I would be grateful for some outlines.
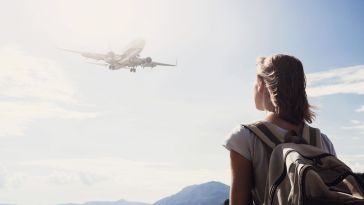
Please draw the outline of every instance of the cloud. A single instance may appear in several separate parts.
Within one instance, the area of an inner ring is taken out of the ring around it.
[[[0,68],[1,72],[0,77],[0,89],[1,97],[8,97],[12,99],[18,99],[29,98],[35,100],[42,100],[60,102],[71,104],[77,103],[76,94],[76,90],[63,71],[61,67],[54,62],[48,59],[35,57],[29,55],[15,47],[2,47],[0,50]]]
[[[358,130],[360,134],[364,134],[364,122],[356,120],[350,120],[351,125],[347,126],[343,126],[340,128],[345,129],[351,130],[355,129],[353,130]],[[362,138],[360,137],[355,137],[356,139],[358,138]]]
[[[0,188],[10,187],[11,188],[19,188],[24,181],[26,180],[26,176],[23,172],[19,171],[15,171],[9,170],[9,168],[5,165],[1,164],[0,167]]]
[[[50,184],[61,185],[66,185],[71,184],[80,183],[84,185],[91,186],[101,181],[110,179],[109,177],[88,172],[72,172],[62,171],[56,170],[48,176],[47,175],[47,179]]]
[[[115,157],[96,157],[94,158],[63,158],[51,160],[31,160],[15,162],[9,162],[0,166],[0,177],[4,182],[2,187],[0,187],[2,192],[14,193],[15,184],[18,183],[16,191],[16,196],[25,202],[30,200],[34,204],[40,203],[44,199],[43,195],[52,196],[52,204],[68,201],[84,201],[106,199],[119,199],[127,196],[129,200],[152,202],[168,195],[175,193],[184,187],[193,184],[201,183],[213,180],[220,181],[228,183],[229,170],[192,169],[180,168],[177,164],[173,164],[164,162],[138,161],[131,160]],[[68,193],[67,198],[63,195],[53,193]]]
[[[193,181],[198,179],[207,180],[217,178],[221,179],[226,178],[219,175],[213,176],[211,170],[185,170],[180,168],[175,164],[160,162],[140,161],[136,161],[113,157],[99,157],[95,158],[74,158],[66,159],[44,160],[25,161],[18,164],[25,168],[30,168],[38,170],[47,170],[45,175],[51,182],[55,182],[55,184],[76,183],[80,182],[86,185],[94,184],[93,182],[112,179],[112,180],[129,181],[127,184],[133,184],[140,183],[142,184],[146,181],[154,181],[155,183],[159,183],[158,181],[165,179],[168,180],[187,181],[193,177]],[[185,180],[180,180],[180,176]],[[172,177],[167,177],[169,175]]]
[[[5,174],[6,174],[4,170],[4,167],[2,166],[0,166],[0,188],[4,187],[4,186],[6,183],[6,178]]]
[[[53,61],[48,59],[35,57],[27,54],[17,47],[0,47],[0,113],[2,113],[0,117],[0,136],[5,136],[24,135],[24,131],[28,128],[33,121],[38,119],[53,118],[82,119],[98,116],[94,113],[77,111],[76,107],[81,106],[75,87],[64,72],[62,68]]]
[[[356,66],[346,67],[342,68],[332,69],[331,70],[318,72],[307,74],[307,94],[312,97],[324,96],[328,95],[339,94],[349,94],[364,95],[364,65],[358,65]],[[356,120],[351,120],[351,125],[347,126],[342,126],[341,129],[354,129],[358,130],[360,134],[364,134],[364,122]],[[359,108],[355,109],[356,112],[364,112],[364,104]],[[357,136],[352,138],[357,140],[361,138]]]
[[[364,112],[364,105],[361,106],[361,107],[355,110],[357,112]]]
[[[309,96],[314,97],[329,95],[336,94],[357,94],[361,95],[364,94],[364,65],[359,65],[355,66],[341,68],[333,69],[330,70],[312,73],[307,74],[307,92]]]

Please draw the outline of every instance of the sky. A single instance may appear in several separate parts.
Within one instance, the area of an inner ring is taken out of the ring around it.
[[[214,180],[229,184],[230,180],[229,153],[222,145],[234,127],[242,123],[262,119],[266,113],[255,110],[253,98],[253,88],[255,77],[255,58],[282,52],[293,55],[303,62],[307,80],[307,91],[310,103],[316,106],[317,117],[312,126],[317,127],[330,138],[334,145],[339,158],[350,165],[354,171],[364,172],[364,43],[364,2],[357,0],[345,1],[333,0],[313,1],[269,1],[261,2],[210,0],[191,1],[161,0],[112,0],[96,1],[77,0],[49,1],[43,0],[17,1],[1,1],[0,20],[0,203],[27,205],[52,205],[71,202],[78,203],[96,200],[114,201],[121,199],[153,203],[161,198],[177,192],[186,186]],[[178,66],[173,68],[140,69],[135,73],[124,70],[112,70],[93,64],[83,57],[56,49],[62,48],[101,53],[110,51],[121,52],[128,43],[137,38],[144,38],[147,44],[141,54],[158,62],[171,63],[178,61]]]

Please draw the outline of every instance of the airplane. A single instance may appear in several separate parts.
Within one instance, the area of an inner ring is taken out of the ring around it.
[[[136,39],[129,43],[121,54],[117,54],[112,51],[110,51],[106,54],[77,51],[73,50],[60,48],[62,50],[66,51],[80,54],[81,56],[99,61],[104,61],[104,63],[93,62],[91,63],[107,67],[111,70],[115,70],[123,68],[128,69],[132,72],[136,72],[136,67],[141,67],[143,68],[148,67],[153,68],[157,66],[175,66],[178,64],[169,64],[157,62],[153,61],[151,57],[147,57],[143,58],[139,56],[144,47],[146,42],[142,39]]]

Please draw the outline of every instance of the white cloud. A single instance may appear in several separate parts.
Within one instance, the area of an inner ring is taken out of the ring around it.
[[[77,92],[74,86],[63,71],[61,67],[54,62],[48,59],[34,57],[23,52],[19,48],[13,47],[2,47],[0,50],[0,98],[2,99],[0,103],[0,136],[23,135],[26,128],[36,119],[53,118],[82,119],[96,116],[95,113],[82,112],[68,108],[71,106],[75,107],[81,105],[77,97]]]
[[[14,47],[2,47],[0,50],[0,89],[1,97],[9,97],[13,99],[18,99],[29,98],[35,100],[43,100],[74,104],[78,102],[76,98],[76,91],[71,83],[63,72],[61,67],[51,60],[31,56]]]
[[[9,169],[6,165],[0,164],[0,188],[19,188],[21,185],[26,179],[26,175],[21,171],[17,171],[9,170]]]
[[[343,126],[340,128],[345,129],[353,130],[358,130],[360,134],[364,134],[364,122],[356,120],[352,120],[350,121],[351,125],[347,126]],[[354,137],[357,138],[359,137]],[[361,138],[360,136],[359,138]]]
[[[4,186],[6,182],[5,171],[3,166],[0,166],[0,188],[4,187]]]
[[[364,95],[364,65],[358,65],[356,66],[346,67],[342,68],[332,69],[331,70],[318,72],[307,74],[307,81],[308,85],[307,90],[308,95],[312,97],[322,96],[336,94],[349,94]],[[347,126],[342,126],[341,129],[357,130],[360,134],[364,134],[364,122],[356,120],[351,120],[350,122],[351,124]],[[357,112],[364,112],[364,105],[360,106],[362,107],[354,110]],[[362,136],[353,136],[352,139],[357,140],[362,139]]]
[[[79,183],[90,186],[102,181],[110,178],[105,176],[90,173],[88,172],[79,172],[61,171],[57,170],[53,172],[47,177],[49,183],[57,185],[65,185]]]
[[[333,69],[326,71],[311,73],[307,74],[307,92],[309,96],[314,97],[335,94],[360,94],[360,95],[364,94],[364,65],[359,65],[355,66]]]
[[[351,123],[356,124],[360,124],[360,121],[356,120],[350,120]]]
[[[10,178],[18,175],[18,187],[16,191],[16,195],[19,200],[12,203],[20,204],[39,204],[40,202],[50,204],[70,202],[81,202],[95,200],[115,200],[123,198],[136,201],[153,202],[161,198],[177,192],[186,186],[214,180],[221,181],[228,184],[229,170],[189,169],[181,169],[177,165],[163,162],[135,161],[112,157],[99,157],[95,158],[78,158],[47,160],[38,160],[14,162],[3,165],[6,174],[0,174],[0,179],[5,180],[1,189],[3,193],[14,193],[13,185],[10,185]],[[56,193],[67,193],[67,197]]]
[[[97,113],[89,113],[76,111],[63,108],[55,104],[44,102],[20,102],[16,101],[14,102],[10,101],[0,102],[0,111],[1,115],[0,120],[0,136],[24,135],[24,130],[34,121],[38,119],[54,118],[77,119],[83,119],[97,116]]]
[[[364,105],[361,106],[361,107],[355,110],[357,112],[364,112]]]

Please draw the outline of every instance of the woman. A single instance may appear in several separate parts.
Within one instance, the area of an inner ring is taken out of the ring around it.
[[[315,116],[314,112],[311,110],[312,106],[308,103],[306,92],[306,81],[302,63],[295,57],[288,55],[279,54],[266,57],[261,57],[257,59],[257,76],[254,88],[254,93],[256,109],[267,112],[264,121],[272,124],[277,131],[286,134],[292,130],[297,133],[301,133],[305,123],[312,123]],[[263,204],[264,198],[265,183],[267,175],[269,155],[265,150],[265,146],[253,133],[243,126],[238,126],[230,135],[224,145],[230,152],[231,173],[230,200],[230,205],[248,205],[253,201],[255,205]],[[332,154],[336,155],[334,148],[331,142],[325,134],[321,133],[321,148]]]

